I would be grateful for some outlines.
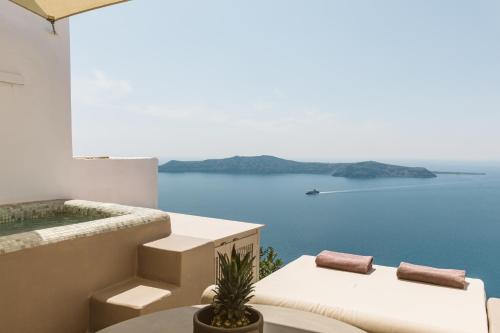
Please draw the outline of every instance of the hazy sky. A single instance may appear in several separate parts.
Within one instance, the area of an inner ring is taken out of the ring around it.
[[[137,0],[71,18],[74,151],[76,155],[153,156],[168,158],[200,158],[266,154],[305,160],[396,160],[415,159],[500,160],[500,1],[420,0],[416,1],[294,0]]]

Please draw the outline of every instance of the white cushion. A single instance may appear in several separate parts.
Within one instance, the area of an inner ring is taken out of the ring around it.
[[[464,290],[406,281],[397,280],[396,269],[391,267],[376,266],[373,273],[366,275],[316,267],[314,256],[303,256],[257,283],[255,296],[251,302],[299,309],[323,315],[351,324],[372,333],[488,333],[486,309],[486,298],[483,281],[467,278],[468,287]]]

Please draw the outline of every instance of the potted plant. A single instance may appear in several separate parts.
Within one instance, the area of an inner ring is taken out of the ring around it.
[[[243,256],[239,255],[233,245],[230,258],[227,254],[218,253],[220,273],[220,277],[217,279],[216,286],[214,291],[215,295],[211,304],[201,309],[196,312],[193,319],[194,327],[193,333],[263,333],[263,320],[262,315],[258,311],[247,305],[248,301],[254,296],[251,295],[254,290],[253,277],[253,263],[255,259],[251,253],[247,253]]]

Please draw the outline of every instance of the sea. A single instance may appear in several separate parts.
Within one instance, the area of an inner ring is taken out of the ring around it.
[[[488,296],[500,296],[500,163],[428,162],[425,166],[431,170],[481,172],[487,175],[443,175],[430,179],[399,178],[357,179],[338,178],[325,175],[291,174],[273,175],[210,174],[204,173],[159,173],[159,208],[168,211],[264,224],[261,235],[261,245],[274,247],[286,264],[304,254],[315,255],[324,249],[375,256],[375,264],[397,266],[402,261],[445,268],[465,269],[469,277],[481,278],[485,283]],[[308,196],[304,193],[313,189],[320,190],[320,195]]]

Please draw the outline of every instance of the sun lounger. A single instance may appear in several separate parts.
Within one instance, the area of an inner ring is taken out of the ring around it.
[[[482,280],[466,278],[467,286],[464,290],[410,281],[397,280],[396,268],[375,265],[373,273],[366,275],[325,268],[317,267],[313,256],[303,256],[257,283],[255,296],[251,302],[286,307],[316,313],[336,319],[358,327],[370,333],[488,333],[485,290]]]

